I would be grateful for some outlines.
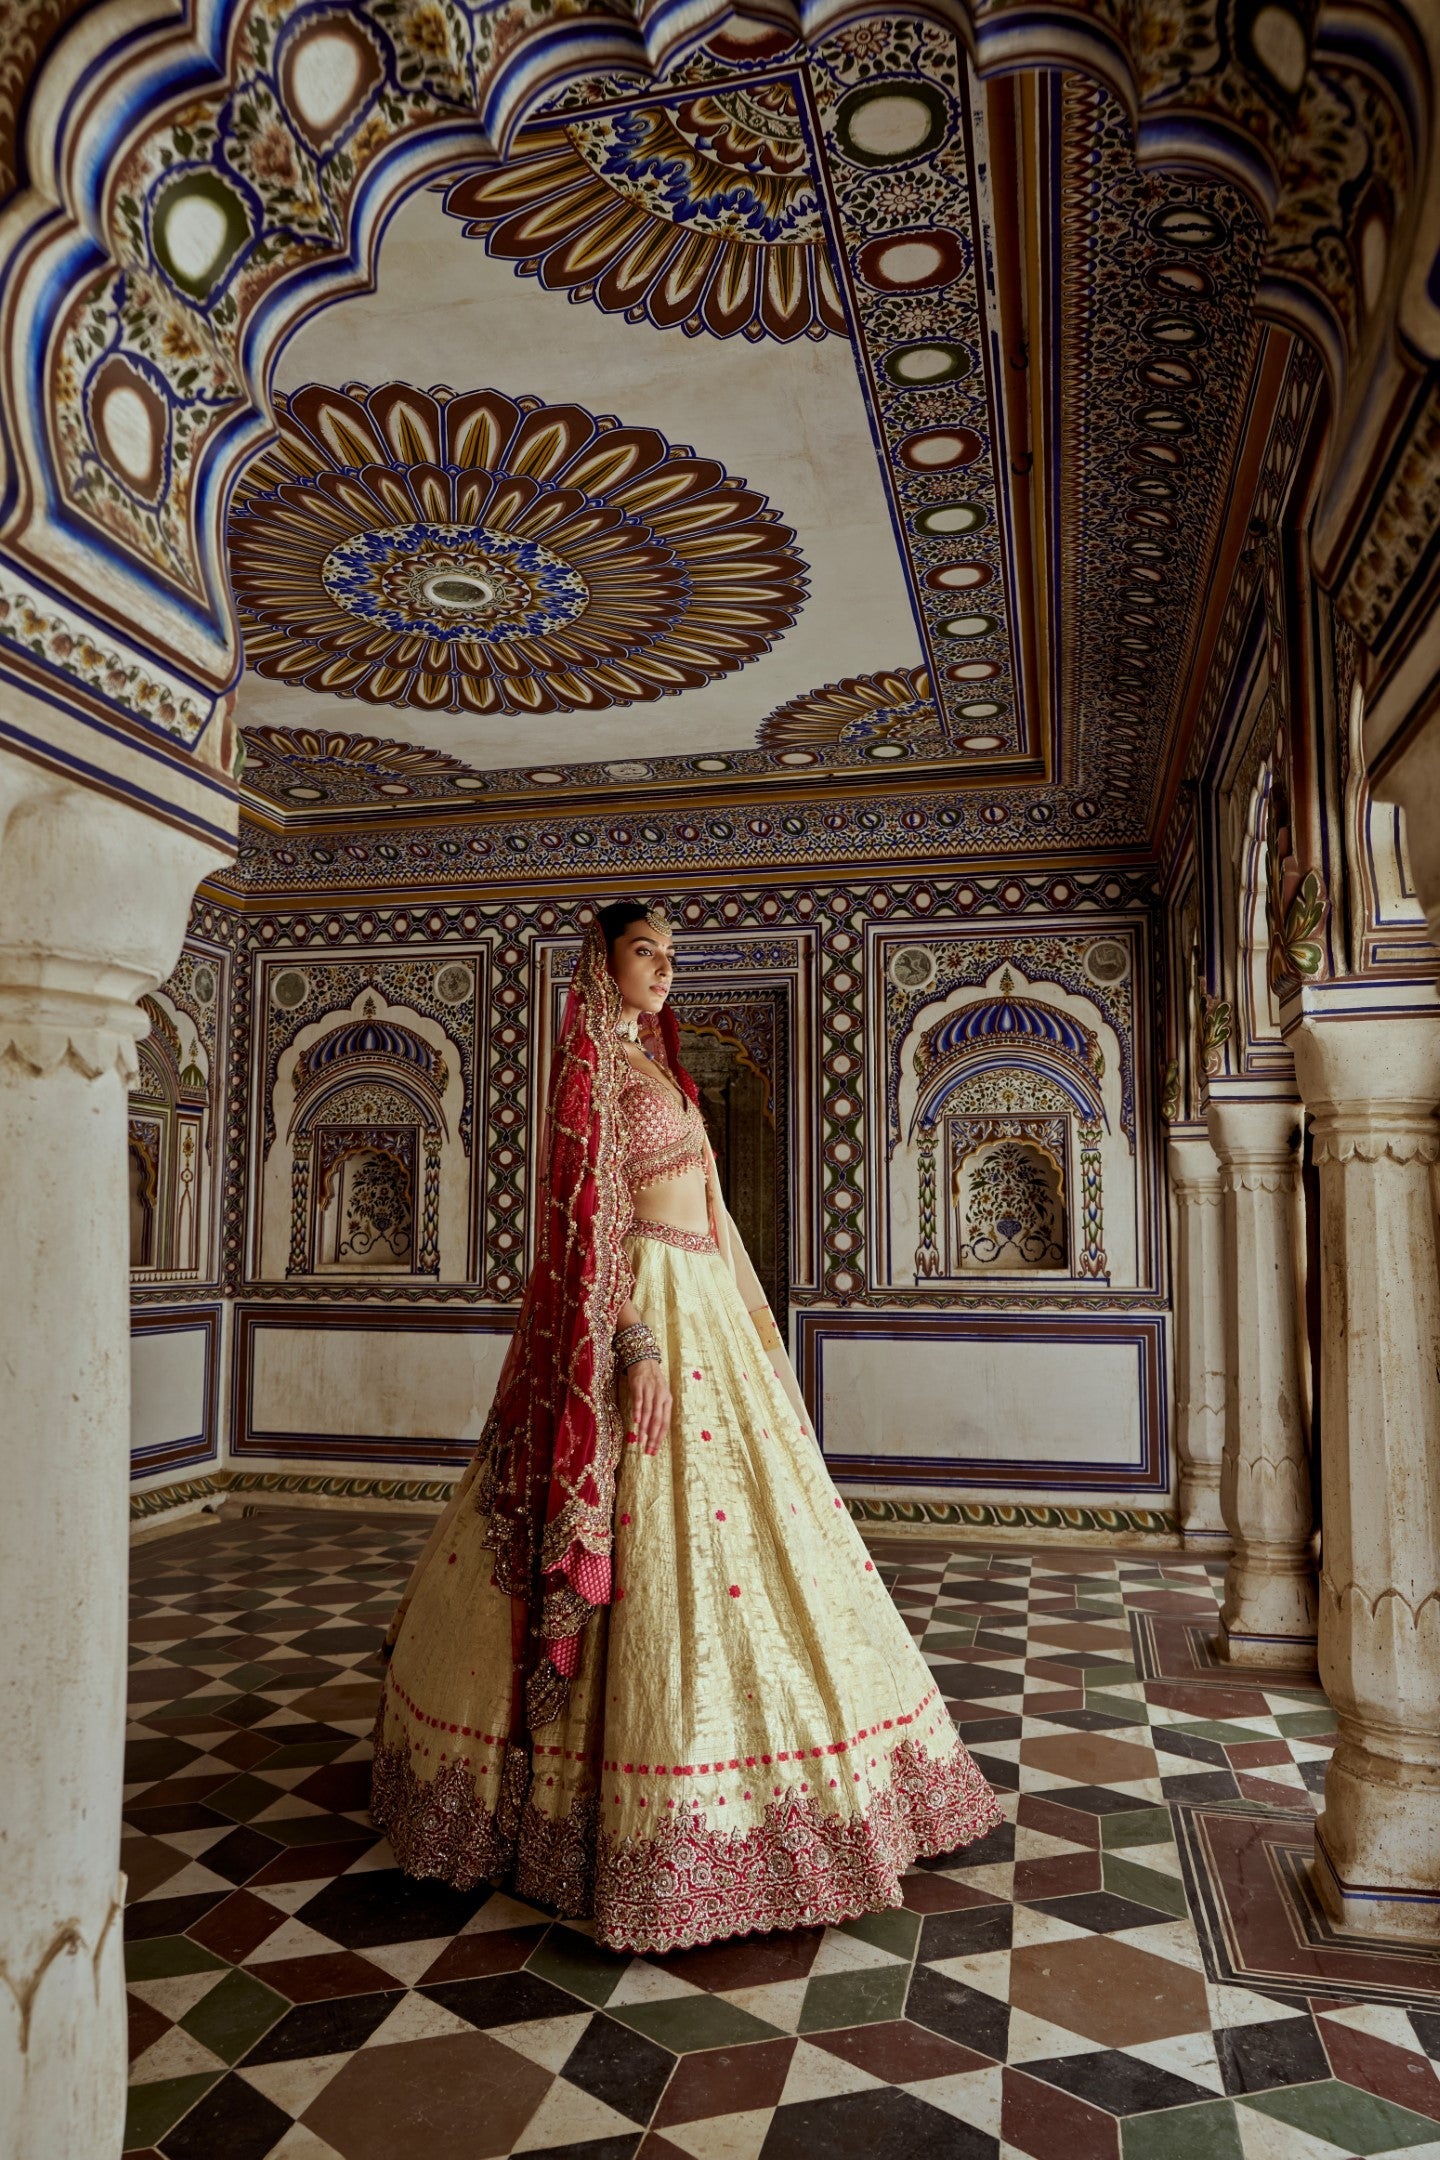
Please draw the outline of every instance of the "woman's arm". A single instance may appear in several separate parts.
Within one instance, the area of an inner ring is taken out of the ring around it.
[[[629,1401],[629,1422],[646,1454],[656,1454],[668,1430],[672,1400],[664,1366],[657,1359],[643,1358],[629,1366],[624,1375]],[[617,1330],[646,1325],[644,1316],[632,1299],[627,1299],[619,1310]]]

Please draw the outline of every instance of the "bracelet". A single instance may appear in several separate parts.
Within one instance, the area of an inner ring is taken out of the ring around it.
[[[613,1339],[613,1350],[616,1361],[627,1371],[636,1363],[646,1360],[660,1361],[659,1347],[647,1323],[639,1321],[617,1331]]]

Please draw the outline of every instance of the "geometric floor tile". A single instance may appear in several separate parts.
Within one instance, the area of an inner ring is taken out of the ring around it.
[[[1361,1997],[1440,2011],[1440,1946],[1389,1944],[1335,1927],[1319,1903],[1308,1876],[1314,1828],[1304,1815],[1286,1815],[1243,1801],[1214,1806],[1177,1806],[1174,1810],[1178,1846],[1210,1978],[1281,1992],[1296,2004]]]
[[[874,1557],[969,1745],[1001,1793],[1007,1821],[978,1846],[921,1862],[903,1884],[904,1907],[842,1926],[733,1940],[659,1958],[601,1952],[585,1930],[493,1889],[462,1894],[405,1879],[367,1820],[368,1736],[384,1627],[426,1531],[409,1518],[257,1509],[138,1548],[134,1558],[125,1841],[133,2089],[125,2150],[139,2160],[498,2160],[515,2153],[618,2160],[1285,2160],[1440,2152],[1440,1957],[1380,1949],[1334,1933],[1306,1900],[1304,1863],[1334,1726],[1309,1675],[1238,1676],[1213,1657],[1220,1568],[1194,1556],[875,1539]]]

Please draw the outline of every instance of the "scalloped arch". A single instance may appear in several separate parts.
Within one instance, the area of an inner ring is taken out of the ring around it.
[[[225,506],[239,468],[272,431],[268,384],[278,346],[308,312],[367,282],[382,221],[400,196],[487,139],[505,150],[524,120],[568,85],[601,73],[644,84],[672,76],[709,38],[770,57],[869,15],[865,4],[640,0],[638,6],[475,0],[398,12],[382,0],[298,12],[273,0],[221,0],[178,25],[162,0],[142,0],[108,43],[91,15],[58,36],[32,87],[0,75],[0,138],[25,186],[7,221],[0,296],[20,343],[7,360],[3,449],[5,611],[0,634],[19,679],[82,703],[105,698],[180,767],[221,762],[207,725],[239,666],[221,549]],[[1262,309],[1320,346],[1338,416],[1318,523],[1317,574],[1393,678],[1423,631],[1439,572],[1406,559],[1387,584],[1394,546],[1378,534],[1390,487],[1389,449],[1417,420],[1416,374],[1440,363],[1440,305],[1425,279],[1440,238],[1435,132],[1440,20],[1399,6],[1281,7],[1291,30],[1268,45],[1250,0],[1196,0],[1103,14],[1083,0],[927,0],[910,11],[959,35],[984,75],[1030,67],[1075,67],[1105,82],[1131,113],[1143,159],[1214,173],[1245,187],[1272,223],[1260,290]],[[345,99],[314,88],[337,73],[304,63],[306,40],[350,46]],[[99,360],[107,366],[98,406],[88,392]]]

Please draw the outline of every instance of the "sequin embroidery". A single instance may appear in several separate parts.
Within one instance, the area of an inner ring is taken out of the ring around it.
[[[708,1232],[698,1232],[684,1229],[677,1226],[644,1218],[633,1218],[625,1233],[627,1237],[646,1237],[688,1252],[718,1256],[719,1248],[714,1237]]]
[[[664,1083],[632,1068],[622,1084],[619,1106],[623,1168],[632,1193],[655,1180],[680,1176],[692,1169],[704,1170],[704,1126],[698,1107],[687,1098],[682,1100]]]

